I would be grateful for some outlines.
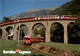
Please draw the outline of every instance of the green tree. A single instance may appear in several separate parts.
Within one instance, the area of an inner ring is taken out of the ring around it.
[[[80,15],[80,1],[78,0],[72,0],[69,5],[70,6],[68,6],[63,10],[63,14],[72,15]]]
[[[5,16],[3,19],[3,21],[7,21],[12,20],[10,18]]]
[[[51,36],[51,41],[56,42],[63,42],[63,28],[61,24],[58,24],[56,23],[52,25],[50,30]]]
[[[39,35],[42,35],[40,36],[45,37],[45,27],[43,27],[43,28],[39,30]]]
[[[37,29],[35,28],[33,31],[34,36],[37,36],[39,34]]]
[[[68,35],[69,43],[75,44],[79,44],[80,42],[80,20],[79,19],[73,24],[69,24],[68,27]]]

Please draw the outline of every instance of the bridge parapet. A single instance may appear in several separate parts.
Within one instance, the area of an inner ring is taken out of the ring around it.
[[[1,23],[0,22],[0,27],[5,25],[18,23],[21,22],[28,22],[33,21],[46,20],[74,20],[78,19],[77,15],[60,15],[62,16],[58,15],[44,15],[36,17],[25,18],[17,19],[5,22]]]

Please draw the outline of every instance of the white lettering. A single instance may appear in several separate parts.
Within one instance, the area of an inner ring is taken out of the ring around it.
[[[3,50],[3,54],[15,54],[17,52],[10,50],[11,51],[7,51]]]
[[[22,54],[28,54],[32,52],[30,51],[23,51],[19,50],[19,53]]]
[[[3,50],[3,54],[15,54],[17,52],[15,51],[11,51],[13,50],[7,51]],[[19,54],[30,54],[32,52],[30,51],[23,51],[19,50]]]

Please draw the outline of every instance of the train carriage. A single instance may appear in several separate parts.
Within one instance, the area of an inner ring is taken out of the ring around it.
[[[44,38],[39,37],[37,38],[33,38],[30,36],[25,36],[23,39],[23,43],[26,44],[31,44],[35,42],[44,42]]]
[[[13,20],[10,20],[6,22],[7,21],[0,23],[0,26],[11,24],[21,22],[31,21],[44,20],[56,20],[54,19],[60,20],[58,19],[63,20],[71,20],[78,19],[78,16],[76,15],[60,15],[62,16],[58,15],[45,15],[41,16],[31,17],[21,18]]]

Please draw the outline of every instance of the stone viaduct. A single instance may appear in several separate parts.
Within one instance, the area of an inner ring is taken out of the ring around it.
[[[26,25],[28,28],[28,35],[32,35],[33,33],[32,34],[32,29],[35,24],[40,23],[44,25],[46,29],[45,32],[45,42],[50,42],[50,28],[53,23],[57,22],[61,24],[62,24],[62,25],[64,29],[64,43],[68,43],[68,37],[67,33],[68,35],[67,31],[67,27],[70,22],[75,22],[75,20],[62,20],[56,19],[58,20],[39,20],[26,22],[21,22],[13,24],[5,25],[0,27],[0,28],[2,31],[2,39],[8,40],[8,34],[6,30],[7,27],[12,27],[14,31],[13,40],[17,40],[18,39],[17,30],[18,27],[20,27],[18,26],[23,24]]]

